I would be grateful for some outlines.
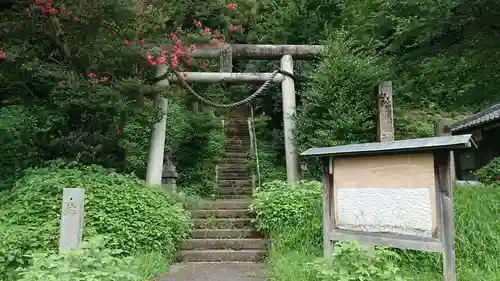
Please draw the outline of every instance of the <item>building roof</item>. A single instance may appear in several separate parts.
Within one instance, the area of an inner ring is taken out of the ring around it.
[[[401,140],[379,143],[381,142],[372,143],[354,144],[331,147],[311,148],[302,153],[301,156],[336,156],[359,155],[378,155],[397,152],[432,151],[444,149],[450,150],[474,147],[477,147],[472,138],[472,134],[465,134],[467,135],[446,136],[415,139]]]
[[[465,119],[459,121],[453,124],[449,127],[452,133],[454,133],[475,127],[491,121],[500,120],[500,104],[496,104]]]

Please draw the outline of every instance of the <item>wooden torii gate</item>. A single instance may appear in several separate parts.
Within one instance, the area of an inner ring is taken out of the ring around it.
[[[209,83],[213,84],[222,82],[235,83],[264,83],[273,77],[273,73],[232,73],[232,59],[271,60],[281,60],[281,70],[288,73],[294,73],[293,60],[309,60],[322,56],[324,48],[320,45],[260,45],[232,44],[221,48],[210,45],[200,45],[190,56],[194,58],[220,58],[220,72],[183,72],[179,74],[188,82]],[[272,82],[281,83],[282,87],[283,116],[284,124],[284,135],[286,159],[287,182],[292,183],[298,182],[299,177],[299,171],[298,152],[296,148],[294,133],[296,126],[295,118],[296,114],[296,101],[294,79],[285,75],[279,74],[274,76]],[[158,122],[154,124],[151,139],[151,143],[148,160],[146,180],[149,184],[161,184],[164,156],[166,125],[167,99],[159,95],[155,100],[155,104],[165,113]],[[161,77],[167,74],[167,78],[156,83],[160,86],[167,87],[172,83],[179,83],[177,76],[172,73],[168,73],[168,67],[165,63],[157,67],[156,76]]]

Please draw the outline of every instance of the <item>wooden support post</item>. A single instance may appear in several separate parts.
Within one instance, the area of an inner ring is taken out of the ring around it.
[[[380,83],[378,87],[377,110],[378,114],[377,119],[377,137],[379,142],[383,142],[394,141],[394,135],[393,112],[392,85],[392,81],[385,81]]]
[[[290,183],[296,183],[299,179],[299,171],[298,154],[295,143],[296,115],[296,101],[294,80],[289,77],[285,77],[282,83],[283,120],[284,128],[285,153],[287,176],[287,181]],[[289,73],[293,73],[293,58],[289,55],[284,55],[281,61],[281,69]]]
[[[232,72],[233,66],[232,59],[233,61],[232,50],[232,49],[230,45],[227,45],[221,49],[220,58],[220,72],[224,72],[228,73]]]
[[[161,117],[153,126],[151,134],[151,143],[149,151],[146,177],[146,181],[148,184],[161,185],[162,181],[162,174],[164,159],[165,140],[166,138],[167,109],[168,103],[166,98],[160,94],[154,98],[154,106],[162,112]],[[156,76],[158,77],[166,74],[168,69],[166,64],[162,64],[157,66]],[[169,83],[167,79],[163,79],[156,84],[165,87],[169,86]]]
[[[444,258],[443,256],[443,261],[444,281],[456,281],[456,262],[454,244],[454,225],[453,202],[452,187],[450,177],[450,170],[451,158],[449,152],[437,152],[435,155],[435,168],[437,169],[438,177],[437,175],[438,181],[436,184],[438,198],[437,202],[440,206],[439,211],[442,211],[442,219],[440,222],[441,233],[440,237],[442,241]]]
[[[85,189],[81,188],[64,188],[63,193],[60,232],[60,240],[59,251],[77,248],[81,242],[83,234],[84,222],[84,205]]]
[[[436,136],[450,136],[452,135],[451,131],[449,127],[452,123],[451,121],[446,120],[442,120],[437,123],[435,130],[436,132]],[[450,153],[451,162],[450,167],[450,174],[451,180],[452,182],[456,181],[455,163],[454,158],[454,153],[452,150]]]
[[[332,238],[331,234],[335,223],[333,219],[334,215],[333,210],[334,210],[333,191],[333,181],[332,179],[333,175],[332,158],[327,158],[328,162],[323,165],[323,224],[323,230],[324,258],[331,258],[333,249],[332,248]]]

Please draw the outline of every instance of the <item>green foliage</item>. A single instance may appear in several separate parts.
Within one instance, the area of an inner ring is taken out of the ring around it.
[[[374,87],[387,76],[387,70],[383,61],[369,53],[356,53],[352,41],[345,32],[335,32],[326,43],[329,49],[327,57],[320,63],[315,71],[308,79],[308,91],[303,94],[302,105],[297,116],[298,134],[297,142],[301,150],[314,147],[330,146],[355,142],[367,142],[375,140],[375,123],[376,101],[374,93]]]
[[[307,265],[311,266],[310,270],[314,272],[316,276],[316,280],[329,281],[363,281],[367,280],[374,281],[401,281],[405,280],[399,274],[400,270],[394,260],[399,259],[399,255],[385,248],[380,247],[375,250],[361,246],[359,242],[355,241],[349,242],[339,242],[334,245],[332,258],[326,259],[320,259]]]
[[[56,249],[59,232],[60,204],[64,187],[78,187],[86,189],[85,206],[85,220],[84,237],[100,234],[109,237],[108,246],[112,249],[120,249],[129,254],[158,251],[168,256],[174,252],[181,240],[187,237],[189,229],[188,215],[176,201],[159,187],[151,187],[135,177],[116,173],[98,166],[81,166],[76,164],[55,163],[49,167],[26,171],[25,176],[16,182],[14,189],[5,197],[1,198],[0,222],[2,222],[3,236],[8,238],[1,242],[1,267],[5,274],[18,266],[25,265],[28,261],[25,255],[35,251],[52,251]],[[19,234],[13,235],[13,231],[19,231]]]
[[[32,137],[38,121],[27,113],[25,108],[18,106],[13,106],[9,107],[0,107],[0,144],[2,148],[0,152],[0,190],[2,190],[2,182],[8,186],[13,183],[25,167],[33,166],[39,164],[41,153],[34,145]]]
[[[169,101],[167,112],[167,123],[165,155],[168,155],[175,165],[180,174],[178,184],[184,188],[188,189],[192,186],[197,184],[207,190],[190,190],[196,193],[206,194],[210,192],[211,186],[208,182],[214,181],[211,177],[214,173],[215,165],[223,153],[223,140],[220,120],[206,113],[195,114],[178,99],[172,97]],[[150,140],[151,126],[156,114],[151,103],[146,103],[134,119],[126,124],[123,148],[127,150],[127,171],[136,173],[139,177],[144,178],[146,170]]]
[[[295,185],[290,185],[285,182],[276,180],[277,181],[266,182],[254,192],[254,199],[250,207],[256,216],[257,228],[262,231],[268,234],[275,231],[280,227],[291,225],[296,226],[307,222],[308,224],[321,225],[321,218],[317,217],[318,206],[321,211],[321,201],[322,187],[321,183],[312,181],[312,182],[303,181]]]
[[[492,184],[498,182],[500,179],[500,157],[497,157],[492,160],[486,165],[476,171],[475,173],[477,176],[479,181],[485,184]]]
[[[116,280],[133,281],[142,281],[139,267],[134,262],[134,258],[130,257],[119,257],[122,251],[116,250],[112,250],[105,248],[105,242],[104,237],[97,236],[92,238],[87,242],[83,242],[79,249],[69,250],[57,254],[41,253],[32,254],[32,266],[20,270],[20,281],[52,280],[56,281],[74,281],[78,280],[99,281],[112,281]]]
[[[279,130],[275,130],[271,135],[268,131],[273,129],[270,124],[272,120],[268,117],[264,116],[254,118],[253,123],[257,146],[257,153],[252,153],[251,165],[252,171],[257,172],[257,157],[258,161],[261,182],[276,180],[282,180],[286,178],[286,172],[284,168],[284,160],[280,151],[284,150],[282,134]]]

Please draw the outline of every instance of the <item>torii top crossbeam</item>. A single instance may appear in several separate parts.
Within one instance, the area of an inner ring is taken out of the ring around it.
[[[261,44],[257,45],[249,44],[229,44],[223,47],[204,44],[206,45],[196,45],[196,50],[190,54],[191,57],[196,58],[220,58],[223,49],[230,48],[232,52],[232,58],[235,59],[269,60],[280,60],[284,55],[288,55],[297,60],[307,60],[314,59],[323,55],[324,51],[324,47],[321,45],[277,45]]]

